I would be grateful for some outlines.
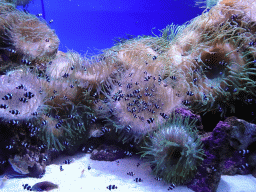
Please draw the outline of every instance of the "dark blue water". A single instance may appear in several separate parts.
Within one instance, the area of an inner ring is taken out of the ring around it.
[[[102,49],[108,48],[114,45],[114,39],[120,37],[124,37],[128,34],[133,36],[144,35],[152,35],[152,32],[159,36],[159,31],[172,23],[180,25],[193,18],[201,14],[203,10],[195,6],[195,2],[190,0],[123,0],[50,0],[43,0],[46,21],[54,20],[50,25],[56,32],[61,42],[60,46],[60,50],[65,52],[69,49],[72,49],[81,53],[97,54]],[[34,0],[28,7],[28,11],[34,14],[43,13],[42,4],[42,0]]]

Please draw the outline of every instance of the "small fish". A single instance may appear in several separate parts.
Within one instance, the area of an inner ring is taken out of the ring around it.
[[[69,159],[66,160],[62,163],[67,164],[69,164],[73,161]]]
[[[107,133],[111,131],[111,129],[104,126],[104,128],[103,126],[101,130],[103,133]]]
[[[125,154],[128,156],[132,156],[132,153],[128,151],[124,151],[124,155]]]
[[[92,146],[88,148],[87,153],[92,153],[92,152],[94,148],[93,146]]]
[[[159,177],[154,178],[158,181],[161,181],[163,179]]]
[[[113,189],[117,189],[117,186],[113,185],[108,185],[110,186],[105,187],[110,190]]]
[[[136,174],[133,172],[128,172],[127,175],[134,176]]]
[[[31,186],[27,184],[23,184],[23,186],[22,184],[23,188],[29,191],[32,191],[32,187]]]
[[[48,181],[44,181],[42,182],[36,183],[36,184],[32,186],[32,191],[47,191],[58,188],[58,185]]]
[[[135,178],[134,181],[138,182],[142,182],[143,180],[140,178]]]
[[[171,184],[169,188],[168,187],[168,191],[171,190],[172,190],[176,187],[175,184]]]

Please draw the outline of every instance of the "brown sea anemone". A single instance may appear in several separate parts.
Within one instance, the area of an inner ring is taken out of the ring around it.
[[[36,74],[30,71],[26,68],[21,68],[21,69],[9,72],[5,75],[1,76],[1,101],[1,109],[0,107],[1,115],[0,115],[5,121],[14,120],[26,120],[30,119],[34,117],[32,113],[41,111],[45,108],[45,104],[47,95],[46,90],[44,90],[43,85],[45,81],[37,78]]]
[[[3,25],[5,30],[1,35],[1,38],[6,45],[6,50],[13,49],[15,53],[19,55],[19,58],[40,64],[42,62],[49,62],[56,55],[58,48],[59,44],[59,40],[57,36],[54,31],[55,30],[50,29],[48,25],[44,22],[40,20],[35,16],[21,11],[15,10],[16,11],[6,12],[0,15],[0,21]]]
[[[170,64],[182,70],[185,75],[184,80],[177,88],[184,99],[183,103],[196,113],[212,111],[219,111],[223,115],[228,111],[235,112],[235,101],[245,101],[249,98],[255,96],[255,51],[256,35],[255,37],[256,26],[253,17],[248,17],[249,6],[242,6],[242,1],[235,1],[231,9],[229,5],[219,4],[211,9],[211,10],[192,20],[187,26],[170,44],[169,49],[165,54],[165,58],[169,58]]]
[[[105,99],[99,101],[94,108],[98,117],[106,119],[107,123],[115,127],[118,132],[120,132],[120,139],[124,142],[134,140],[138,142],[149,132],[155,130],[158,124],[163,124],[168,116],[177,106],[181,105],[182,98],[171,85],[170,81],[177,81],[170,78],[173,77],[165,75],[172,72],[165,69],[163,62],[160,69],[159,65],[162,61],[158,58],[154,59],[150,56],[147,58],[144,57],[142,60],[137,59],[137,62],[141,62],[136,67],[132,67],[124,73],[118,78],[116,78],[106,86],[104,93]],[[155,60],[152,62],[148,60]]]

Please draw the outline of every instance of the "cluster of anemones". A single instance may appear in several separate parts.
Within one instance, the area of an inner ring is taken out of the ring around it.
[[[43,21],[32,15],[16,10],[12,4],[0,2],[0,28],[1,54],[5,55],[0,59],[1,69],[1,92],[0,115],[4,123],[10,123],[19,126],[19,121],[25,123],[31,135],[38,137],[46,143],[49,148],[53,147],[62,150],[66,147],[71,146],[77,147],[89,137],[90,124],[105,125],[113,127],[119,134],[119,138],[124,142],[134,141],[138,144],[145,145],[141,141],[149,139],[142,156],[150,156],[154,174],[163,177],[167,182],[183,183],[193,176],[197,166],[202,160],[203,154],[200,140],[196,132],[191,130],[195,124],[189,124],[186,118],[171,115],[174,110],[179,107],[186,107],[197,113],[212,111],[218,111],[224,114],[228,109],[235,110],[234,100],[247,100],[255,95],[255,55],[256,35],[255,18],[248,12],[253,12],[253,8],[243,5],[242,1],[223,1],[209,11],[204,13],[193,20],[188,24],[176,29],[173,25],[165,28],[161,37],[140,37],[122,42],[107,50],[102,54],[89,59],[84,58],[72,51],[65,53],[58,51],[59,40],[55,33]]]

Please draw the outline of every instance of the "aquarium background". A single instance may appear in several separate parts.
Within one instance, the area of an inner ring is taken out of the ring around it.
[[[43,0],[45,11],[45,18],[48,23],[51,19],[54,22],[50,23],[51,28],[55,29],[61,43],[59,49],[64,52],[68,50],[74,50],[82,54],[93,55],[100,53],[102,49],[109,48],[115,44],[115,39],[120,38],[126,38],[135,37],[139,35],[159,35],[161,29],[172,23],[181,25],[199,15],[205,10],[195,5],[195,1],[187,0],[177,1],[179,0],[124,0],[69,0]],[[35,0],[30,3],[26,9],[31,13],[36,15],[37,14],[42,13],[42,7],[41,0]],[[23,7],[19,7],[19,9],[23,9]]]

